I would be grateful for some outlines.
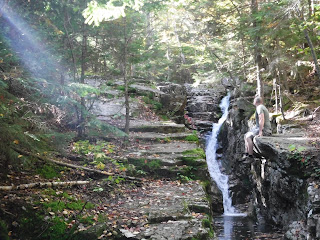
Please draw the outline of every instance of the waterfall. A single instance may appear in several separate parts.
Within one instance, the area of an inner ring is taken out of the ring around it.
[[[214,123],[212,126],[212,133],[208,136],[206,144],[206,156],[208,168],[211,178],[214,180],[221,191],[223,196],[224,215],[229,215],[238,214],[235,209],[232,205],[232,200],[229,194],[228,176],[223,174],[220,169],[220,164],[217,160],[217,156],[216,152],[218,144],[217,139],[220,129],[222,125],[226,120],[228,115],[229,102],[230,94],[224,97],[219,105],[221,109],[223,114],[221,118],[219,119],[218,123]]]

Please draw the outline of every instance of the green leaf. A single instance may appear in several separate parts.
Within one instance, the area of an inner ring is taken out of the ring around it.
[[[97,187],[93,189],[93,192],[102,192],[103,190],[103,188],[99,187]]]
[[[288,150],[292,152],[296,150],[296,146],[291,144],[288,146]]]
[[[297,149],[298,152],[301,152],[306,150],[306,148],[302,146],[299,146]]]

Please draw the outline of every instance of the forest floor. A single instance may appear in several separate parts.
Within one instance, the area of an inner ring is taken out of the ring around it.
[[[20,173],[14,169],[9,170],[5,180],[1,185],[9,186],[42,182],[53,182],[90,181],[84,185],[75,184],[74,186],[15,189],[8,191],[0,191],[1,207],[0,216],[7,224],[1,228],[7,228],[10,239],[123,239],[133,237],[138,240],[144,238],[159,239],[206,238],[213,234],[210,218],[210,206],[204,189],[206,170],[203,150],[198,146],[198,139],[195,133],[178,124],[168,121],[161,121],[149,106],[143,103],[137,98],[135,108],[136,116],[131,122],[131,132],[129,139],[110,137],[103,139],[93,139],[74,142],[68,148],[64,154],[46,153],[39,153],[39,159],[34,158],[35,167]],[[118,126],[123,125],[123,119],[116,114],[123,110],[123,105],[120,98],[116,98],[110,104],[115,108],[104,108],[103,102],[97,102],[96,106],[97,114],[100,119]],[[53,159],[60,162],[70,164],[75,167],[57,165],[45,159]]]

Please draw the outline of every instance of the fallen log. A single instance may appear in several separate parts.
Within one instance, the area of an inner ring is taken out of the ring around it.
[[[26,155],[34,157],[44,161],[48,161],[54,163],[58,165],[65,166],[71,168],[84,170],[90,172],[96,173],[101,175],[110,176],[114,176],[123,178],[128,180],[137,181],[142,181],[142,179],[133,177],[120,175],[108,172],[90,168],[82,166],[69,163],[63,162],[46,157],[31,153],[20,149],[14,148],[13,149],[13,150],[23,155]]]
[[[20,190],[32,188],[37,188],[50,187],[61,186],[65,187],[68,186],[81,185],[85,185],[91,183],[88,181],[69,181],[65,182],[40,182],[24,184],[7,186],[0,186],[0,191]]]

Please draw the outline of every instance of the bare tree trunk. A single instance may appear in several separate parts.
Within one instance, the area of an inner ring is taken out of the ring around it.
[[[166,42],[167,44],[166,57],[168,61],[167,72],[167,79],[165,80],[170,81],[171,76],[170,67],[170,47],[169,38],[167,38]],[[166,20],[167,20],[166,22],[166,26],[168,32],[169,29],[169,16],[167,11]]]
[[[307,29],[304,29],[303,31],[306,39],[310,48],[313,59],[317,73],[316,74],[318,78],[319,81],[320,79],[320,70],[316,54],[314,48],[313,44],[311,40]]]
[[[0,186],[0,192],[1,190],[3,191],[20,190],[34,188],[41,188],[46,187],[44,188],[52,187],[56,187],[60,186],[62,187],[78,185],[85,185],[91,183],[88,181],[68,181],[66,182],[41,182],[24,184],[7,186]]]
[[[76,62],[73,51],[73,45],[71,40],[70,37],[67,27],[67,22],[69,22],[69,17],[67,9],[66,11],[66,6],[64,6],[64,28],[67,38],[70,51],[72,61],[73,75],[73,80],[76,81]]]
[[[81,60],[81,70],[80,83],[84,84],[85,82],[85,73],[86,67],[87,47],[87,32],[86,25],[83,21],[82,26],[82,35],[83,33],[82,40]],[[78,127],[78,135],[79,137],[83,136],[84,132],[85,112],[85,101],[84,97],[81,97],[81,104],[80,117]],[[85,0],[85,6],[87,2],[86,0]]]
[[[123,65],[123,76],[125,87],[125,100],[126,114],[125,133],[128,134],[129,134],[130,119],[130,114],[129,97],[128,88],[127,69],[127,49],[128,45],[127,30],[127,18],[125,17],[123,18],[124,24],[124,46]]]
[[[263,98],[264,94],[263,83],[261,75],[261,65],[262,59],[260,45],[261,40],[259,34],[256,33],[256,35],[254,41],[255,46],[254,49],[254,56],[256,68],[257,91],[257,95],[262,98]],[[253,28],[257,28],[259,27],[256,19],[255,16],[258,12],[258,0],[252,0],[251,3],[251,8],[253,19]]]
[[[243,76],[244,80],[247,79],[247,75],[246,62],[246,58],[245,45],[245,41],[243,32],[240,29],[239,32],[241,40],[242,50],[242,56],[243,54],[242,58],[243,64],[242,68]],[[240,10],[238,6],[235,4],[233,0],[231,0],[231,2],[234,7],[238,13],[238,14],[240,18],[244,16],[243,15]]]

